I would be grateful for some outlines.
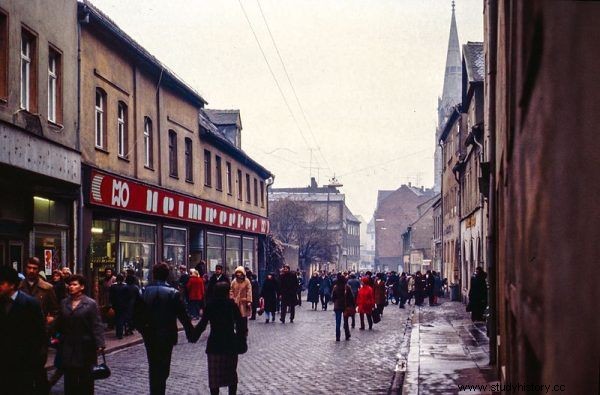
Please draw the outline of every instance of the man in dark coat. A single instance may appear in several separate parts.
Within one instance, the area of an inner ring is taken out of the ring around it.
[[[230,280],[227,277],[223,272],[223,265],[216,265],[214,274],[210,278],[208,283],[207,290],[205,298],[207,303],[212,297],[214,293],[214,289],[217,283],[223,282],[224,283],[230,284]]]
[[[165,394],[166,388],[166,382],[170,373],[170,366],[173,347],[177,342],[178,334],[177,319],[183,324],[188,340],[190,339],[192,325],[178,291],[171,287],[166,282],[170,272],[169,266],[165,263],[159,263],[153,267],[153,273],[154,283],[146,287],[145,291],[136,306],[135,318],[136,326],[142,335],[146,349],[149,367],[150,395]]]
[[[8,394],[26,394],[47,392],[48,388],[38,381],[39,371],[44,371],[46,335],[45,321],[40,304],[37,299],[17,290],[20,282],[17,271],[9,267],[0,267],[0,349],[2,353],[0,360],[0,392]]]
[[[408,280],[407,276],[405,272],[402,272],[399,282],[400,302],[399,308],[405,308],[405,304],[408,299],[409,293],[408,284]]]
[[[297,303],[297,290],[298,284],[296,275],[290,271],[289,265],[284,265],[282,273],[280,277],[280,287],[281,309],[281,314],[280,321],[285,324],[285,319],[288,306],[290,310],[290,323],[293,323],[295,316],[295,306]]]
[[[251,283],[252,291],[252,313],[250,319],[251,320],[256,320],[256,313],[259,306],[260,290],[259,284],[257,280],[257,276],[253,274],[251,273],[253,272],[248,272],[248,277]]]
[[[127,287],[124,283],[124,278],[122,274],[118,274],[116,277],[116,283],[111,286],[109,292],[109,301],[115,312],[115,320],[116,336],[118,339],[122,339],[124,330],[127,320],[127,314],[131,295]]]
[[[328,303],[331,297],[332,286],[332,282],[329,276],[328,277],[324,271],[321,278],[319,291],[320,299],[322,306],[322,310],[327,310]]]
[[[469,292],[469,296],[468,311],[471,310],[471,317],[473,321],[483,321],[484,319],[483,315],[486,307],[487,307],[487,284],[486,280],[487,274],[483,271],[482,267],[477,267],[475,273],[471,279],[471,286]]]

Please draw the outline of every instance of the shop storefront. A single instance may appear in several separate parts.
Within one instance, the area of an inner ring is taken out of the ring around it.
[[[268,233],[268,219],[213,203],[144,184],[89,168],[85,174],[90,181],[90,190],[86,192],[86,211],[88,220],[84,227],[84,233],[89,235],[88,269],[95,285],[102,277],[103,272],[108,266],[120,273],[131,269],[144,285],[152,280],[151,268],[157,262],[164,261],[171,267],[171,281],[178,279],[178,266],[196,267],[203,273],[214,271],[217,264],[223,265],[228,274],[232,274],[236,266],[242,265],[258,272],[258,236]]]
[[[11,192],[0,194],[0,265],[10,266],[22,273],[28,257],[38,257],[44,266],[44,271],[48,276],[52,271],[69,265],[72,269],[75,259],[74,238],[75,234],[76,198],[78,194],[78,186],[64,183],[17,170],[12,170],[8,173],[0,172],[0,189]]]

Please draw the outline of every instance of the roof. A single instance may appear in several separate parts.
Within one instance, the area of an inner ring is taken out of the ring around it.
[[[345,219],[352,222],[356,222],[361,223],[362,221],[352,214],[352,213],[349,208],[345,205],[344,206],[344,215]]]
[[[454,125],[457,120],[459,119],[460,113],[462,107],[459,103],[458,105],[454,106],[452,111],[445,124],[442,132],[440,136],[440,141],[445,141],[450,131]]]
[[[217,128],[210,120],[204,109],[200,109],[199,112],[199,124],[205,129],[211,132],[216,133],[220,133]]]
[[[392,194],[396,190],[378,190],[377,200],[377,204],[378,203],[385,199]]]
[[[205,109],[206,114],[212,123],[218,126],[225,125],[235,125],[241,129],[242,127],[241,123],[240,110],[235,109],[229,110]]]
[[[467,76],[469,82],[480,82],[484,80],[485,72],[485,63],[483,42],[469,42],[463,46],[463,57],[466,67]]]
[[[207,104],[206,100],[194,89],[185,82],[125,32],[113,21],[105,14],[88,0],[79,0],[78,5],[79,11],[89,15],[90,22],[94,22],[101,26],[123,43],[128,50],[133,52],[158,73],[160,73],[160,80],[166,85],[185,93],[188,98],[201,107]]]

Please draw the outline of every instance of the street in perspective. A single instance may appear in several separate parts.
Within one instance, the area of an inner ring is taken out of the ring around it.
[[[600,298],[594,259],[599,256],[600,141],[597,131],[600,120],[600,1],[436,0],[371,1],[351,0],[172,0],[0,0],[0,395],[191,394],[595,394],[600,393],[600,321],[593,301]]]

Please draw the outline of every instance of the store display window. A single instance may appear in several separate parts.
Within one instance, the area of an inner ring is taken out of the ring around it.
[[[170,277],[171,281],[176,281],[179,277],[179,266],[183,265],[187,266],[186,252],[187,236],[187,229],[168,226],[163,226],[163,258],[170,268]]]
[[[68,237],[70,218],[69,204],[64,202],[52,200],[44,197],[33,196],[33,218],[34,226],[30,236],[30,255],[38,257],[44,264],[44,268],[47,275],[52,273],[52,270],[67,265]]]
[[[207,258],[208,270],[213,273],[217,264],[223,265],[223,247],[224,235],[217,233],[207,232]]]
[[[255,274],[257,271],[255,266],[255,238],[247,237],[243,237],[243,245],[242,252],[243,266],[251,269]]]
[[[124,271],[132,269],[144,287],[151,279],[151,270],[155,262],[155,244],[156,226],[154,225],[127,221],[120,221],[119,244],[119,264],[118,271]]]
[[[228,235],[226,237],[226,273],[230,274],[234,273],[236,267],[240,266],[240,258],[241,238],[240,236]]]

